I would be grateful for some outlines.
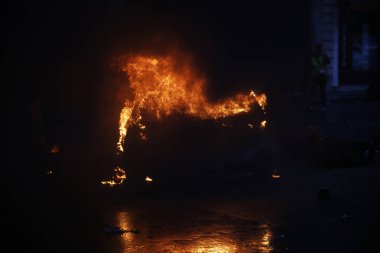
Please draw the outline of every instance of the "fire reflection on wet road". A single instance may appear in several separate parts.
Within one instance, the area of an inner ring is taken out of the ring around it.
[[[273,242],[274,230],[272,226],[260,223],[256,221],[232,216],[227,214],[209,210],[193,210],[189,211],[186,207],[167,208],[158,207],[156,208],[135,208],[131,210],[125,206],[112,211],[104,220],[107,224],[112,224],[127,232],[107,238],[105,243],[110,244],[108,248],[113,252],[170,252],[175,253],[179,252],[200,253],[264,252],[272,252],[274,248]],[[115,251],[115,247],[120,249]]]

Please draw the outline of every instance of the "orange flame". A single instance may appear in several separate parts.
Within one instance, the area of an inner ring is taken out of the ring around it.
[[[126,174],[125,170],[120,168],[121,167],[116,167],[114,170],[115,174],[112,180],[101,181],[101,184],[106,185],[113,186],[118,185],[123,183],[123,182],[126,178]]]
[[[147,176],[146,175],[145,181],[148,182],[153,182],[153,179],[151,177]]]
[[[127,74],[130,82],[130,87],[133,91],[133,99],[127,99],[120,114],[119,129],[119,139],[117,143],[118,152],[124,152],[124,143],[128,129],[132,125],[136,126],[141,130],[140,135],[143,140],[147,140],[147,137],[143,130],[147,127],[142,123],[142,110],[148,116],[158,119],[176,112],[186,115],[203,119],[216,119],[247,112],[251,110],[254,103],[258,104],[265,114],[265,109],[267,101],[265,94],[257,95],[252,91],[245,95],[239,94],[233,97],[217,103],[210,103],[207,99],[205,93],[205,80],[196,75],[192,66],[188,60],[181,61],[172,55],[164,57],[162,56],[135,56],[129,57],[121,62],[121,70]]]
[[[252,105],[257,102],[265,113],[266,99],[265,94],[257,96],[252,90],[246,95],[239,94],[232,98],[229,98],[221,102],[213,104],[208,102],[204,91],[205,81],[195,75],[189,63],[179,64],[174,57],[157,57],[135,56],[129,58],[126,64],[122,65],[122,71],[128,74],[130,85],[134,92],[134,101],[126,100],[124,107],[120,115],[119,140],[117,144],[119,151],[124,152],[123,145],[128,129],[131,125],[137,125],[142,132],[146,128],[141,122],[142,117],[140,112],[143,110],[152,115],[158,119],[163,116],[167,116],[174,112],[180,112],[186,115],[196,117],[203,119],[214,119],[223,118],[241,113],[247,113],[252,109]],[[147,136],[142,134],[143,138]]]

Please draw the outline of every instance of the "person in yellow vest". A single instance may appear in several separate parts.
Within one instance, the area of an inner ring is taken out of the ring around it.
[[[326,104],[326,95],[327,73],[327,67],[330,63],[330,59],[324,51],[322,44],[319,43],[315,45],[314,53],[313,51],[311,65],[312,63],[312,82],[313,88],[312,86],[313,91],[319,94],[319,102],[322,106]]]

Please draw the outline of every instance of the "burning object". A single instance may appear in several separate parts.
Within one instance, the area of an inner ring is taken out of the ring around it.
[[[126,174],[125,170],[120,168],[121,167],[116,167],[114,170],[115,173],[112,179],[113,180],[102,181],[100,182],[104,185],[114,186],[117,185],[122,184],[123,182],[126,178]]]
[[[266,98],[265,94],[258,96],[251,90],[247,95],[239,94],[232,98],[228,98],[221,102],[213,104],[208,102],[204,92],[205,84],[204,79],[197,77],[192,68],[190,63],[185,61],[181,65],[174,56],[162,57],[133,56],[129,58],[126,62],[122,63],[121,70],[127,74],[134,94],[134,100],[127,99],[120,115],[119,128],[119,139],[117,146],[120,152],[124,151],[123,146],[128,129],[132,125],[136,125],[142,132],[146,127],[142,122],[142,113],[143,111],[153,118],[159,119],[164,116],[168,116],[174,112],[179,112],[189,116],[205,119],[214,119],[223,118],[241,113],[246,113],[250,111],[254,103],[258,103],[261,108],[265,110],[266,102]]]
[[[125,152],[124,148],[125,140],[128,130],[132,126],[137,127],[140,132],[140,138],[147,141],[147,136],[145,132],[146,126],[143,121],[146,118],[159,120],[174,113],[180,113],[187,116],[202,119],[217,119],[224,118],[243,113],[247,113],[253,109],[253,105],[257,103],[264,113],[267,102],[266,94],[257,95],[252,90],[245,94],[238,94],[233,97],[214,103],[210,103],[205,94],[205,79],[197,75],[189,59],[177,54],[165,56],[153,56],[139,55],[126,57],[120,60],[120,70],[128,75],[130,87],[133,92],[133,97],[126,100],[123,108],[120,114],[119,127],[119,138],[117,144],[118,154]],[[125,178],[122,178],[118,183],[114,180],[101,182],[110,185],[121,184]],[[265,127],[266,121],[261,123],[261,128]],[[150,178],[145,179],[148,183]]]

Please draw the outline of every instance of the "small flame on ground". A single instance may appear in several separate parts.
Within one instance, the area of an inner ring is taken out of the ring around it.
[[[277,172],[279,171],[274,170],[272,174],[272,178],[275,179],[281,178],[281,175]]]
[[[153,182],[153,179],[151,177],[147,176],[146,175],[145,181],[148,182]]]
[[[113,186],[119,184],[115,181],[113,180],[110,180],[106,181],[101,181],[101,184],[106,185]]]
[[[106,185],[113,186],[122,184],[126,178],[126,174],[125,170],[119,167],[116,167],[114,170],[115,173],[112,180],[101,181],[101,184]]]
[[[261,122],[260,125],[261,128],[265,128],[267,123],[267,121],[265,120]]]
[[[272,234],[270,230],[267,230],[263,235],[262,240],[260,244],[259,250],[262,252],[272,252],[273,248],[271,244],[272,238]]]

